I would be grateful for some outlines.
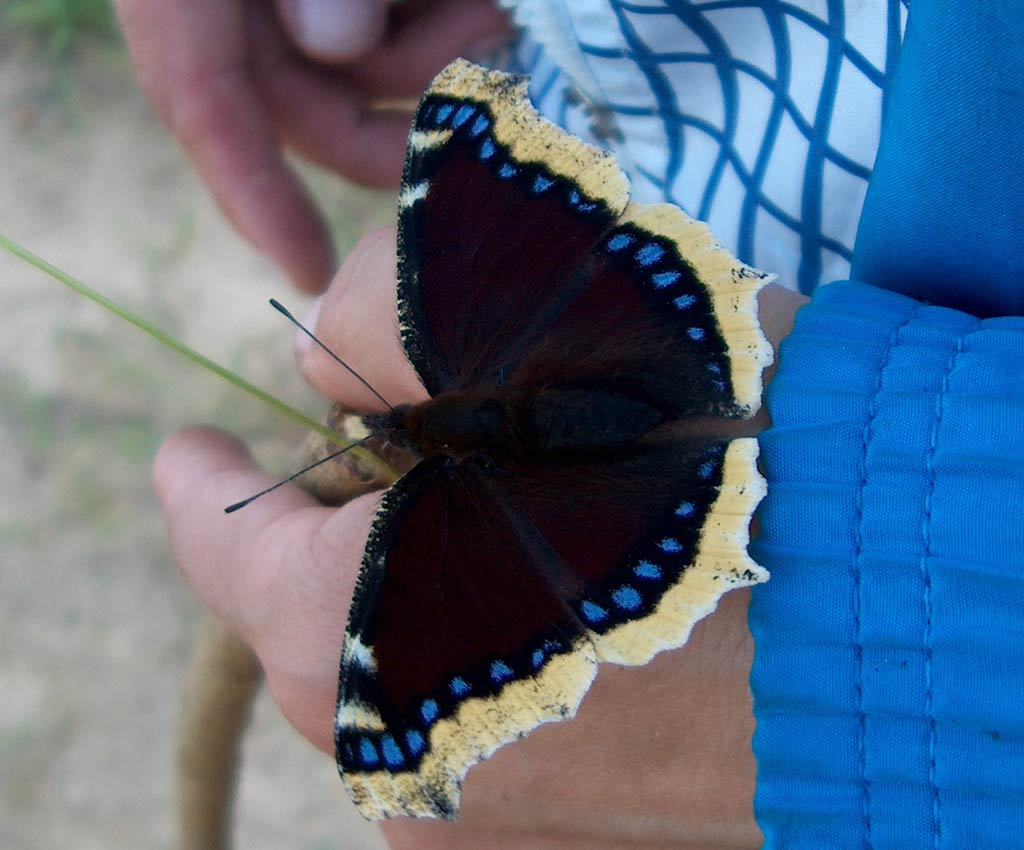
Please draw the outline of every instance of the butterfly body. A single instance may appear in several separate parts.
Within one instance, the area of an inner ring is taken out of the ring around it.
[[[723,592],[767,578],[746,553],[750,516],[765,489],[756,469],[757,444],[749,438],[731,440],[737,422],[755,414],[770,350],[756,320],[756,296],[768,277],[727,255],[703,225],[668,205],[630,204],[628,180],[610,155],[582,143],[541,118],[529,105],[524,80],[459,61],[442,71],[425,96],[414,120],[399,203],[398,311],[403,346],[431,398],[362,419],[371,433],[411,449],[421,460],[383,495],[367,542],[342,652],[335,734],[338,766],[352,798],[367,817],[455,817],[463,777],[470,766],[539,725],[573,717],[601,661],[637,665],[685,642],[695,622],[712,611]]]
[[[485,392],[449,392],[417,405],[399,406],[389,413],[363,417],[367,430],[395,445],[412,450],[421,458],[443,457],[454,463],[473,461],[485,467],[497,463],[516,465],[543,462],[553,456],[584,456],[611,453],[632,444],[667,419],[655,404],[606,389],[548,389],[536,393],[506,389]]]
[[[411,450],[421,458],[443,457],[455,462],[463,462],[476,458],[483,459],[490,454],[506,454],[511,446],[513,433],[510,410],[505,399],[495,393],[447,393],[417,405],[402,405],[385,414],[363,417],[364,424],[370,432],[395,445]]]

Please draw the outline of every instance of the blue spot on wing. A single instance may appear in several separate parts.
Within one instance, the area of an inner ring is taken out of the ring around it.
[[[581,605],[581,611],[585,619],[591,623],[599,623],[607,619],[608,613],[606,609],[596,603],[589,600],[584,600]]]
[[[687,294],[675,298],[673,302],[677,309],[684,310],[692,306],[697,300],[695,296]]]
[[[704,479],[710,478],[714,473],[716,466],[715,462],[710,461],[704,463],[699,467],[698,472],[699,476]]]
[[[617,606],[628,611],[634,611],[640,608],[642,604],[642,598],[639,592],[634,588],[628,585],[623,585],[612,592],[612,599]]]
[[[456,676],[452,679],[449,685],[449,688],[452,694],[457,697],[462,697],[468,695],[471,691],[471,686],[461,677]]]
[[[425,748],[425,740],[423,736],[418,730],[411,729],[406,732],[406,741],[407,747],[411,755],[415,757],[421,754]]]
[[[545,661],[546,657],[543,649],[536,649],[532,654],[531,659],[531,663],[534,669],[539,669]]]
[[[507,162],[501,165],[498,171],[499,177],[503,179],[510,179],[519,173],[519,170]]]
[[[666,537],[657,544],[661,550],[667,553],[677,553],[682,551],[683,547],[681,543],[674,538],[670,538]]]
[[[692,502],[683,501],[675,511],[676,515],[682,518],[689,518],[693,516],[695,512],[695,507]]]
[[[437,111],[434,117],[434,121],[435,125],[440,126],[449,118],[454,110],[454,106],[450,104],[443,104]]]
[[[650,580],[659,580],[662,576],[662,570],[658,565],[650,561],[642,560],[634,567],[633,572],[639,578]]]
[[[696,327],[690,327],[687,332],[688,336],[695,341],[702,341],[705,337],[705,332],[702,328]]]
[[[385,763],[389,766],[393,767],[397,767],[401,765],[405,762],[405,757],[394,738],[391,734],[384,734],[381,739],[381,749]]]
[[[484,115],[479,115],[473,123],[469,131],[469,135],[474,138],[478,136],[488,129],[490,125],[490,120]]]
[[[631,234],[619,233],[611,237],[608,241],[606,246],[609,251],[615,252],[619,252],[626,248],[635,240]]]
[[[646,267],[652,265],[663,257],[665,253],[665,249],[656,243],[651,242],[644,245],[636,252],[635,257],[636,261],[642,266]]]
[[[360,739],[359,747],[360,757],[363,764],[367,766],[375,766],[379,764],[379,755],[373,742],[368,738],[364,737]]]
[[[672,285],[682,276],[679,271],[672,270],[656,273],[651,276],[651,283],[657,288],[664,288]]]
[[[457,110],[452,122],[452,125],[455,129],[460,127],[476,112],[475,107],[465,104]]]
[[[439,710],[438,703],[432,699],[423,700],[420,710],[420,714],[424,722],[429,725],[433,723],[437,718],[439,714]]]
[[[490,670],[490,677],[494,683],[500,683],[508,680],[513,677],[513,671],[508,665],[501,661],[496,661],[492,663]]]
[[[554,184],[554,180],[538,174],[535,178],[532,187],[532,191],[537,194],[541,194],[550,188]]]
[[[496,150],[496,148],[490,138],[486,138],[481,144],[479,150],[479,158],[482,160],[486,160],[493,156]]]

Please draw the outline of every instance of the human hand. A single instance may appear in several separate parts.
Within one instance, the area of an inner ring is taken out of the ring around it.
[[[560,848],[679,847],[758,847],[761,839],[751,812],[755,767],[750,745],[754,724],[747,682],[753,650],[746,624],[747,591],[734,591],[724,596],[715,614],[698,624],[684,649],[663,653],[642,669],[604,665],[573,722],[547,725],[470,770],[463,793],[461,818],[455,823],[397,820],[383,827],[395,850]],[[363,496],[340,509],[324,508],[296,488],[284,488],[227,517],[222,507],[269,484],[238,442],[219,432],[192,429],[169,439],[157,459],[155,476],[179,565],[203,601],[254,648],[265,670],[269,687],[284,714],[304,736],[325,752],[333,752],[332,729],[339,660],[348,607],[377,496]],[[394,230],[368,236],[355,250],[324,297],[316,325],[318,335],[393,403],[423,401],[425,392],[399,345],[396,324]],[[321,392],[354,408],[374,409],[375,398],[314,346],[302,345],[299,361],[302,372]],[[760,305],[768,336],[775,344],[787,331],[802,298],[778,287],[767,287]]]
[[[181,143],[228,218],[245,238],[275,261],[304,291],[320,291],[335,267],[332,243],[321,215],[282,155],[284,146],[356,182],[377,187],[398,185],[411,117],[405,112],[377,107],[382,102],[418,98],[434,75],[455,56],[482,52],[508,34],[506,19],[489,0],[415,0],[390,9],[383,0],[114,0],[141,84],[161,118]]]

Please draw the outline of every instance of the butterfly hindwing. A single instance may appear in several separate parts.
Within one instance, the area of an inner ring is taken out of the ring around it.
[[[524,536],[490,482],[471,467],[454,470],[428,460],[406,475],[383,499],[374,522],[346,636],[336,721],[336,750],[344,780],[362,812],[373,819],[401,814],[452,818],[456,812],[462,779],[470,766],[540,724],[572,716],[596,673],[595,651],[571,609],[547,579],[545,543]]]
[[[620,392],[655,406],[671,419],[702,414],[745,419],[760,405],[760,374],[772,355],[756,319],[756,296],[769,277],[740,263],[719,246],[705,226],[670,205],[630,204],[620,219],[603,236],[583,264],[585,283],[509,376],[509,385],[524,387],[599,387]]]
[[[577,581],[566,598],[595,645],[600,660],[629,665],[646,664],[659,651],[683,646],[694,624],[714,609],[720,596],[729,589],[761,582],[768,576],[747,554],[749,517],[764,494],[764,483],[756,471],[757,441],[746,437],[727,443],[695,439],[642,446],[627,457],[591,463],[545,464],[513,478],[505,487],[508,503],[542,535]]]
[[[434,462],[423,462],[386,495],[375,519],[347,635],[336,727],[338,757],[348,788],[367,817],[406,815],[454,817],[464,774],[474,764],[542,723],[573,717],[592,680],[598,660],[643,665],[659,651],[683,645],[695,623],[711,611],[725,590],[763,580],[764,573],[745,553],[748,514],[764,493],[752,472],[757,442],[740,439],[730,444],[652,446],[628,461],[564,467],[553,465],[514,475],[484,472],[465,465],[456,471]]]

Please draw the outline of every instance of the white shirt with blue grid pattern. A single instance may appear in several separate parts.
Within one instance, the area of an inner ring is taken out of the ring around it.
[[[779,274],[781,283],[808,292],[824,281],[847,277],[858,221],[879,140],[887,84],[895,67],[906,19],[905,0],[503,0],[524,32],[510,63],[513,69],[533,74],[531,93],[541,111],[573,132],[615,151],[632,180],[635,200],[673,202],[710,225],[721,241],[748,263]]]

